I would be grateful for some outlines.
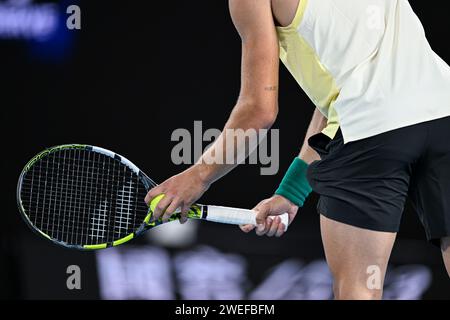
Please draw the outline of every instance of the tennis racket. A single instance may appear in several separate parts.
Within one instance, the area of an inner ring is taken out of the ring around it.
[[[153,202],[149,209],[144,200],[147,192],[157,184],[140,170],[137,166],[125,158],[111,151],[94,146],[73,144],[53,147],[43,151],[30,160],[21,173],[17,189],[17,202],[22,216],[26,222],[34,231],[58,245],[73,249],[86,250],[95,250],[123,244],[140,235],[145,231],[163,223],[161,219],[151,222]],[[250,210],[208,205],[195,204],[189,209],[188,218],[237,225],[247,224],[256,225],[256,213]],[[283,225],[288,228],[288,214],[280,215]],[[180,219],[180,212],[176,212],[169,221]]]

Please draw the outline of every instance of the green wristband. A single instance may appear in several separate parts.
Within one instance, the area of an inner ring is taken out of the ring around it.
[[[306,199],[312,191],[312,189],[307,179],[307,172],[308,164],[299,158],[295,158],[295,159],[289,168],[282,181],[275,193],[286,198],[296,205],[302,207]]]

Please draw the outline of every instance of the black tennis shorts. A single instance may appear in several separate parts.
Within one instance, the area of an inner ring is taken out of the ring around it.
[[[450,236],[450,117],[448,117],[399,129],[361,140],[344,144],[341,131],[331,140],[322,133],[312,136],[309,140],[309,145],[321,155],[321,160],[313,162],[308,168],[308,179],[314,191],[320,195],[318,210],[320,214],[333,220],[357,227],[371,230],[389,232],[398,232],[402,214],[406,200],[409,196],[424,227],[429,240],[438,244],[441,238]]]

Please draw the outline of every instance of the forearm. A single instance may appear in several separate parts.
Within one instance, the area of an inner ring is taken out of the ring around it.
[[[257,145],[260,129],[269,129],[275,120],[278,106],[279,47],[277,34],[273,19],[270,0],[259,1],[251,0],[229,0],[231,18],[242,40],[242,54],[241,87],[238,101],[226,124],[222,133],[212,146],[207,150],[193,167],[206,184],[210,184],[225,175],[243,161],[254,149]],[[252,132],[247,133],[250,128]]]
[[[310,137],[322,131],[325,127],[327,123],[326,118],[322,115],[318,109],[316,109],[313,115],[312,119],[308,128],[306,136],[298,158],[295,158],[289,168],[275,193],[275,194],[283,197],[299,207],[302,207],[306,199],[312,191],[312,189],[307,178],[308,165],[314,161],[320,159],[320,157],[314,149],[309,146],[308,141]]]
[[[299,158],[309,164],[317,160],[320,160],[320,156],[314,149],[310,147],[308,143],[308,139],[312,136],[321,132],[325,128],[327,124],[327,120],[320,111],[316,109],[313,115],[312,119],[308,128],[304,142],[299,155]]]
[[[259,106],[249,101],[242,101],[241,99],[233,110],[221,134],[213,144],[200,158],[194,166],[192,170],[197,170],[201,178],[205,183],[210,184],[216,181],[225,175],[246,159],[251,152],[253,152],[258,144],[261,129],[270,129],[276,118],[277,109],[275,105],[267,106]]]

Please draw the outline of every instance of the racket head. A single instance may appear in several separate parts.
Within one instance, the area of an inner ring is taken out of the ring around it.
[[[29,227],[38,234],[58,245],[68,248],[82,250],[96,250],[119,245],[129,241],[145,231],[162,223],[162,221],[150,222],[152,212],[144,201],[147,191],[157,185],[126,158],[106,149],[88,145],[71,144],[53,147],[45,150],[33,157],[22,170],[17,187],[17,201],[21,215]],[[170,221],[178,219],[180,214],[171,216]]]

